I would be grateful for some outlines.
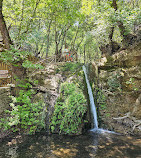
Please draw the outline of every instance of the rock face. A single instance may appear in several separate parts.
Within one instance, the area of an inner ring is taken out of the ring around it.
[[[58,68],[58,65],[53,64],[46,66],[47,67],[43,70],[40,70],[32,74],[31,78],[32,78],[33,81],[38,80],[38,85],[39,93],[34,97],[34,101],[37,102],[38,100],[42,100],[45,104],[46,118],[46,129],[49,133],[49,124],[52,113],[53,113],[55,104],[57,99],[59,95],[60,82],[64,80],[63,79],[61,75],[56,73],[56,69]]]
[[[93,69],[93,73],[97,78],[97,83],[98,87],[103,90],[102,91],[103,95],[106,96],[106,101],[105,99],[106,104],[104,108],[99,107],[100,115],[102,123],[102,126],[114,131],[126,134],[134,134],[141,135],[141,43],[136,44],[136,45],[129,48],[125,50],[123,50],[117,53],[112,56],[108,56],[104,58],[100,59],[102,60],[96,64],[93,64],[92,69]],[[96,66],[98,70],[98,76],[96,76]],[[99,101],[99,106],[101,106],[100,103]]]
[[[78,80],[82,83],[83,81],[83,72],[82,75],[76,76],[74,70],[72,73],[70,69],[69,63],[58,63],[56,64],[47,65],[44,70],[40,70],[36,72],[31,75],[31,78],[33,81],[38,80],[38,85],[37,85],[39,93],[34,97],[34,101],[36,102],[39,100],[44,102],[46,106],[45,105],[46,117],[46,131],[49,132],[50,132],[50,128],[51,118],[54,111],[54,108],[58,98],[60,95],[60,91],[61,83],[65,82],[67,81],[68,83],[71,82]],[[80,128],[81,133],[84,126],[83,124]],[[82,70],[81,66],[79,69],[78,67],[78,72],[79,72],[81,68],[81,72]],[[56,130],[55,132],[57,133],[58,131]],[[65,64],[67,65],[65,68]],[[78,84],[78,82],[75,83]],[[71,66],[71,63],[70,64]],[[76,72],[76,69],[75,70]]]

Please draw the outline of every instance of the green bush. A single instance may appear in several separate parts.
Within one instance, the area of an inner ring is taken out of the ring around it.
[[[116,73],[118,74],[113,74],[109,79],[108,77],[108,82],[107,83],[109,87],[109,90],[113,92],[119,90],[121,91],[121,87],[120,78],[121,77],[120,74]]]
[[[10,50],[7,50],[7,52],[1,52],[0,56],[0,60],[5,61],[3,62],[8,62],[13,64],[27,59],[28,55],[32,54],[30,53],[25,51],[21,51],[17,49],[16,49],[13,47],[12,46]]]
[[[19,93],[17,96],[17,97],[12,96],[12,98],[13,102],[10,104],[11,110],[6,110],[6,113],[7,111],[9,117],[5,118],[2,118],[0,122],[0,127],[6,129],[4,130],[11,129],[15,132],[16,131],[23,130],[21,131],[27,133],[31,134],[38,130],[39,130],[45,126],[44,121],[45,113],[43,109],[45,105],[44,104],[43,102],[33,103],[33,97],[36,92],[32,89],[32,84],[29,84],[33,82],[33,81],[29,81],[29,79],[25,76],[23,80],[18,79],[15,75],[16,82],[18,83],[18,89],[20,89]],[[31,53],[24,51],[18,50],[13,47],[11,47],[11,49],[6,52],[1,52],[0,56],[0,60],[2,60],[4,62],[9,63],[13,65],[18,67],[20,62],[23,68],[28,69],[30,68],[35,69],[43,69],[43,66],[39,64],[35,64],[28,60],[28,56],[32,54]],[[34,81],[34,84],[38,84],[38,81]]]
[[[103,92],[100,88],[95,89],[97,90],[97,96],[96,94],[97,98],[96,97],[97,101],[97,102],[99,106],[102,110],[106,109],[106,98]]]
[[[64,71],[62,72],[66,71],[75,72],[79,67],[80,69],[81,65],[82,64],[78,63],[66,62],[65,64],[61,69],[61,71]]]
[[[132,90],[137,91],[139,90],[136,85],[135,83],[135,79],[134,78],[130,78],[127,82],[126,80],[126,84],[130,86]]]
[[[45,126],[44,119],[44,109],[43,111],[44,106],[45,106],[43,102],[33,103],[32,101],[33,97],[32,97],[35,93],[35,91],[31,89],[29,90],[20,90],[18,98],[13,96],[11,97],[13,101],[14,102],[10,103],[11,110],[6,110],[6,111],[9,115],[10,116],[5,119],[3,117],[1,120],[1,129],[3,126],[5,130],[10,129],[12,129],[14,133],[15,132],[20,130],[25,133],[29,134],[36,133],[34,132],[44,127]],[[27,88],[32,86],[28,83],[26,87]],[[25,86],[24,87],[25,89]]]
[[[73,83],[63,83],[61,86],[61,94],[55,106],[54,114],[53,115],[51,125],[50,125],[52,133],[56,128],[60,127],[59,128],[59,132],[61,133],[70,134],[75,134],[79,133],[79,128],[83,121],[83,117],[86,112],[87,109],[86,104],[86,100],[81,90]]]
[[[18,67],[19,66],[18,63],[22,63],[22,66],[25,68],[29,69],[30,68],[37,69],[41,69],[45,68],[40,64],[34,63],[33,62],[28,60],[28,56],[33,54],[29,53],[31,52],[23,51],[19,50],[14,48],[15,47],[11,47],[11,49],[9,50],[6,51],[8,52],[1,52],[0,55],[0,60],[1,60],[6,63],[10,63],[14,66]]]

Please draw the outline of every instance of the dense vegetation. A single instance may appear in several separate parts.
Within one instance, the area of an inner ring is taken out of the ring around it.
[[[55,106],[55,109],[54,114],[52,118],[51,128],[52,132],[58,127],[59,129],[59,133],[72,134],[77,134],[81,133],[81,129],[80,127],[83,121],[84,114],[86,113],[87,109],[86,104],[86,100],[83,93],[81,89],[77,87],[74,83],[63,83],[61,86],[61,94]]]
[[[103,50],[103,45],[110,44],[114,47],[116,42],[121,46],[123,45],[132,44],[133,35],[137,30],[140,23],[140,12],[141,2],[137,0],[74,0],[0,0],[0,8],[2,8],[0,15],[0,28],[3,39],[7,49],[12,42],[16,48],[32,52],[33,55],[43,57],[56,54],[59,55],[64,47],[65,43],[69,48],[70,50],[78,52],[80,61],[85,60],[86,62],[95,58],[99,57],[100,50]],[[6,20],[7,32],[5,27],[1,22]],[[4,19],[2,19],[2,15],[4,15]],[[10,38],[8,35],[9,32]]]
[[[101,57],[101,52],[103,53],[107,52],[111,55],[121,47],[126,47],[133,44],[137,38],[136,34],[140,26],[141,4],[140,0],[61,0],[0,0],[0,32],[2,37],[2,41],[0,41],[0,59],[4,62],[12,64],[13,68],[22,67],[24,72],[22,78],[22,80],[27,82],[22,82],[22,86],[19,82],[20,74],[17,78],[20,88],[18,96],[13,97],[13,103],[11,103],[11,109],[13,110],[8,111],[12,117],[6,120],[2,119],[2,124],[6,129],[12,126],[14,131],[21,129],[33,134],[36,130],[44,127],[44,122],[42,122],[44,115],[43,111],[44,107],[44,103],[33,103],[32,99],[37,91],[32,88],[38,84],[32,82],[27,74],[27,69],[36,69],[43,68],[43,66],[39,64],[35,64],[29,61],[29,56],[35,56],[33,57],[44,59],[54,55],[59,59],[64,48],[67,47],[73,52],[77,52],[79,58],[78,59],[80,63],[84,62],[87,63]],[[72,83],[71,85],[65,83],[62,86],[62,95],[58,100],[52,122],[51,128],[53,132],[56,125],[59,126],[59,131],[67,133],[77,133],[80,123],[86,110],[84,96],[77,86]],[[120,86],[118,82],[112,86],[113,80],[109,80],[108,82],[111,86],[112,92]],[[64,68],[69,69],[69,66]],[[75,71],[75,68],[71,71]],[[71,115],[68,115],[69,111]]]
[[[27,80],[24,84],[23,82],[17,86],[22,87],[27,88],[27,89],[23,90],[20,90],[18,95],[17,97],[11,96],[12,102],[11,104],[10,102],[10,110],[6,110],[7,116],[6,118],[1,118],[0,126],[1,130],[2,128],[5,130],[11,129],[14,132],[18,132],[16,131],[26,134],[32,134],[36,132],[45,127],[45,120],[44,122],[45,116],[45,112],[44,108],[45,106],[44,102],[40,101],[36,102],[33,101],[33,97],[36,92],[32,89],[32,85],[28,83],[28,81]],[[31,89],[27,90],[28,88],[29,88]]]

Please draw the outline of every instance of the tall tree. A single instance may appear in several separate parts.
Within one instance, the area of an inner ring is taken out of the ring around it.
[[[3,0],[0,0],[0,29],[3,40],[3,44],[4,43],[6,48],[9,49],[10,48],[10,44],[12,44],[12,42],[7,28],[6,25],[3,14],[2,10],[3,6]]]

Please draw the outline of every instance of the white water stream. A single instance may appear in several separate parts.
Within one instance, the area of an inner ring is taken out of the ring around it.
[[[90,103],[91,111],[93,117],[93,121],[94,129],[98,129],[98,123],[97,118],[97,114],[95,105],[92,91],[88,78],[86,68],[83,64],[83,70],[84,72],[87,85],[88,92],[89,96]]]
[[[87,84],[88,93],[89,95],[90,105],[91,111],[93,118],[93,124],[94,128],[89,131],[91,131],[95,133],[101,133],[105,134],[110,133],[120,135],[119,133],[115,133],[115,132],[99,128],[98,127],[97,114],[95,105],[94,100],[94,99],[91,87],[88,79],[86,67],[83,65],[83,70],[85,75],[85,79]]]

